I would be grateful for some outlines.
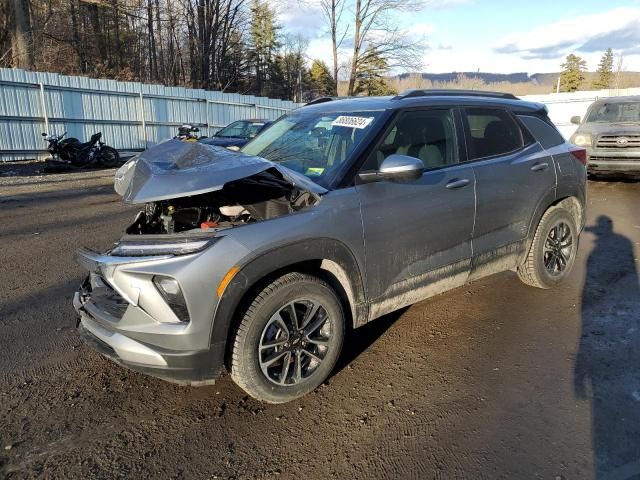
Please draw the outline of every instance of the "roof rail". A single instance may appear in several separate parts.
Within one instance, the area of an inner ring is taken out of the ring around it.
[[[338,99],[338,97],[332,97],[326,96],[324,97],[318,97],[306,103],[305,106],[319,104],[329,102]]]
[[[395,100],[418,97],[431,96],[467,96],[482,97],[518,100],[518,97],[510,93],[506,93],[474,90],[452,89],[411,89],[413,90],[408,90],[400,94],[393,98]]]
[[[332,101],[348,99],[357,98],[359,97],[349,96],[326,96],[324,97],[318,97],[312,100],[304,105],[305,106],[324,103]]]

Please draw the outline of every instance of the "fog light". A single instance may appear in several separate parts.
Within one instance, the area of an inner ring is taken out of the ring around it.
[[[185,300],[178,282],[174,278],[162,276],[154,276],[152,281],[166,302],[180,321],[186,323],[190,321],[189,313],[186,304]]]

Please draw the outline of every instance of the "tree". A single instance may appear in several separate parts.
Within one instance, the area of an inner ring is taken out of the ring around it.
[[[0,68],[15,67],[74,75],[228,91],[300,100],[308,89],[307,40],[301,37],[281,35],[273,5],[265,0],[0,0]]]
[[[598,66],[597,72],[598,76],[592,85],[594,89],[605,89],[610,88],[611,83],[613,75],[614,56],[611,48],[608,48],[602,57]]]
[[[334,95],[338,95],[338,75],[339,71],[338,60],[338,51],[345,37],[348,32],[348,28],[341,26],[341,22],[346,0],[320,0],[320,5],[324,13],[327,24],[331,35],[332,43],[333,75],[333,91],[329,94]]]
[[[621,87],[622,75],[624,71],[624,58],[622,53],[620,53],[617,59],[615,72],[614,79],[615,88],[617,89]]]
[[[316,59],[313,62],[309,71],[310,85],[313,97],[326,96],[331,96],[335,95],[335,81],[329,70],[329,68],[325,62]]]
[[[359,69],[356,78],[356,85],[354,90],[354,94],[359,95],[363,94],[368,96],[389,95],[397,94],[397,92],[385,82],[383,75],[388,71],[388,64],[385,58],[378,54],[375,50],[368,48],[365,52],[361,59]]]
[[[399,12],[415,11],[421,2],[414,0],[355,0],[353,24],[353,49],[349,80],[348,95],[354,95],[357,77],[360,70],[367,59],[367,51],[375,52],[377,56],[385,60],[388,67],[417,68],[421,67],[423,50],[422,41],[413,39],[407,36],[403,30],[399,28],[393,15]]]
[[[570,53],[566,58],[566,62],[562,64],[562,70],[560,78],[560,85],[561,91],[568,92],[577,91],[585,80],[586,61],[580,57]]]
[[[12,62],[13,66],[20,68],[32,69],[34,64],[32,23],[31,8],[31,2],[28,0],[12,0],[13,12],[13,25],[11,38]],[[9,10],[11,12],[11,1]]]

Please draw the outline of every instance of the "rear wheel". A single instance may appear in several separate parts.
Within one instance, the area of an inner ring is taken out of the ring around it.
[[[578,244],[578,234],[575,218],[569,210],[561,207],[553,207],[545,213],[540,221],[528,254],[524,262],[519,266],[517,271],[520,279],[526,284],[545,289],[550,288],[564,281],[571,271],[575,260]]]
[[[101,164],[105,167],[110,168],[118,167],[120,164],[120,159],[119,155],[117,151],[111,147],[103,146],[100,151],[100,156],[99,160]]]
[[[271,403],[285,403],[309,393],[325,381],[333,369],[339,356],[344,336],[344,315],[341,303],[333,289],[324,281],[314,276],[298,273],[289,273],[277,279],[262,290],[253,300],[243,316],[235,336],[231,362],[231,376],[236,383],[255,399]]]

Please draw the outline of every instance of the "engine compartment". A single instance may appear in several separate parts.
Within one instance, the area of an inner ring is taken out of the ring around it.
[[[222,189],[204,194],[174,198],[168,200],[146,203],[141,211],[137,214],[133,223],[126,229],[126,233],[131,235],[160,234],[171,234],[196,230],[200,231],[210,229],[219,230],[241,225],[270,219],[289,214],[317,204],[320,200],[320,196],[307,190],[299,189],[287,180],[275,169],[268,169],[258,174],[225,184]]]

